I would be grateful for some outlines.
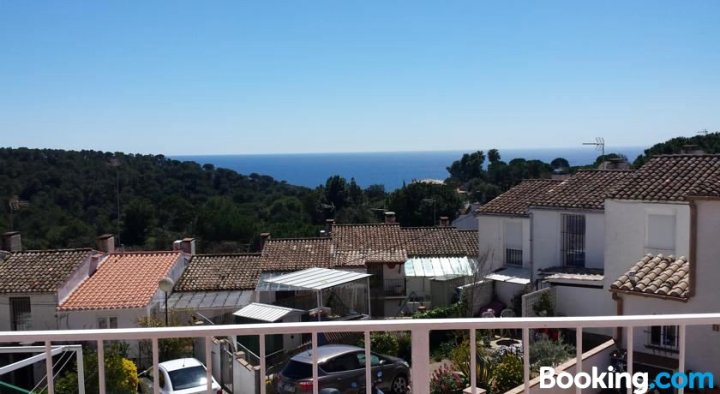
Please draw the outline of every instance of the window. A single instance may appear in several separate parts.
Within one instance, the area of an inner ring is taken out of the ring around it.
[[[650,329],[649,342],[649,346],[669,349],[673,350],[678,348],[678,326],[652,326]]]
[[[11,310],[11,330],[15,331],[30,330],[32,329],[31,324],[31,306],[29,297],[12,297],[9,299]]]
[[[99,329],[116,328],[118,328],[117,321],[117,317],[99,317],[97,320],[97,325]]]
[[[358,359],[356,355],[352,353],[341,355],[333,358],[327,361],[323,367],[326,372],[340,372],[353,370],[361,368],[358,363]]]
[[[675,216],[666,214],[648,214],[647,219],[647,233],[646,247],[650,253],[657,254],[655,253],[673,254],[675,247]]]
[[[364,352],[357,352],[356,355],[359,364],[361,368],[365,368],[365,361],[366,361]],[[371,357],[370,361],[371,363],[371,367],[379,366],[381,361],[380,357],[375,354],[371,353]]]
[[[504,263],[507,265],[511,265],[522,266],[523,261],[522,240],[522,223],[515,221],[504,221],[503,238],[505,254],[505,259]]]
[[[561,249],[561,253],[564,266],[584,267],[585,263],[585,215],[578,215],[562,214]]]

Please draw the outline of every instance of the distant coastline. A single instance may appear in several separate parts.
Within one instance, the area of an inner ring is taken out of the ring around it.
[[[204,155],[177,155],[168,157],[178,160],[193,161],[202,164],[211,164],[217,167],[231,169],[246,175],[254,173],[271,176],[278,180],[284,180],[291,184],[313,188],[325,182],[327,178],[333,175],[340,175],[348,179],[353,178],[364,188],[372,184],[384,184],[386,191],[392,191],[411,181],[419,179],[445,179],[448,175],[445,168],[464,154],[477,149],[469,149],[465,151],[395,152],[345,153],[274,154]],[[508,162],[514,158],[535,159],[548,162],[558,157],[564,157],[572,165],[584,165],[593,163],[600,152],[589,147],[578,148],[508,149],[500,150],[502,160]],[[607,153],[620,153],[626,155],[631,162],[644,151],[645,147],[612,147],[605,149]]]

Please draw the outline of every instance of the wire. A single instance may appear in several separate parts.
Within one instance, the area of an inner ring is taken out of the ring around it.
[[[59,376],[60,372],[64,369],[67,364],[72,358],[74,351],[63,350],[59,359],[54,363],[53,367],[53,371],[55,371],[58,364],[63,361],[66,357],[66,355],[69,355],[62,365],[57,371],[57,372],[53,374],[53,380]],[[47,380],[47,375],[46,373],[34,388],[30,391],[35,393],[35,390]],[[42,389],[46,389],[48,385],[46,384]]]

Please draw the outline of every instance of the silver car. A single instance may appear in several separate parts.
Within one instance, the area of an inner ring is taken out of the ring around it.
[[[359,347],[347,345],[325,345],[317,348],[318,354],[318,375],[319,389],[336,389],[342,393],[365,393],[365,350]],[[382,376],[381,381],[377,383],[377,387],[385,393],[400,394],[405,394],[408,388],[410,369],[408,363],[401,359],[396,357],[371,353],[371,364],[373,376]],[[278,394],[295,393],[309,393],[313,391],[312,366],[312,356],[311,351],[305,351],[293,357],[278,375],[276,389]]]

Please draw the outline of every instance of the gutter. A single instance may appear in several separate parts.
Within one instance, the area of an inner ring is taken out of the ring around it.
[[[688,298],[693,297],[695,294],[697,278],[697,229],[698,225],[697,214],[697,205],[694,199],[689,199],[690,217],[690,229],[689,262],[689,291]]]
[[[620,294],[616,292],[611,290],[612,295],[612,299],[616,302],[616,315],[621,317],[624,313],[624,299],[620,295]],[[615,342],[619,344],[624,342],[622,341],[623,337],[623,327],[619,326],[616,329],[616,335]]]
[[[537,286],[535,282],[534,261],[533,233],[534,232],[533,227],[533,219],[534,215],[529,211],[528,215],[529,219],[529,251],[530,257],[529,261],[530,275],[530,283],[534,290],[537,290]]]

